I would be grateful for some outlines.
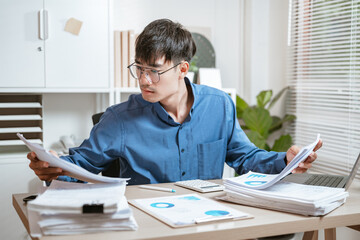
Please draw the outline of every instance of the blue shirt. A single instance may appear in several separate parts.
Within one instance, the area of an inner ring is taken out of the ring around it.
[[[94,173],[98,173],[107,168],[112,161],[120,158],[120,170],[119,177],[130,178],[129,184],[140,184],[170,182],[193,179],[221,179],[225,162],[239,174],[243,174],[249,171],[268,173],[279,173],[286,165],[284,159],[286,153],[269,152],[258,148],[249,140],[237,121],[235,106],[229,95],[222,91],[202,85],[198,85],[190,83],[186,80],[191,86],[194,97],[194,103],[188,116],[182,124],[175,122],[172,118],[158,102],[152,103],[145,101],[140,94],[130,96],[128,101],[109,107],[101,118],[99,123],[94,126],[89,137],[78,147],[70,149],[70,155],[62,158],[78,165]],[[70,177],[63,176],[59,179],[71,181]]]

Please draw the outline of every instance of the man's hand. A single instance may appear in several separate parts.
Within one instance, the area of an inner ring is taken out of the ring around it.
[[[322,145],[322,140],[320,139],[313,151],[305,160],[305,161],[300,163],[298,167],[293,170],[292,173],[303,173],[307,171],[312,166],[312,162],[316,160],[317,156],[317,154],[315,153]],[[291,163],[290,162],[296,155],[300,150],[300,148],[294,145],[295,146],[290,147],[287,152],[286,154],[287,164]]]
[[[36,155],[35,152],[32,152],[28,153],[27,157],[30,161],[30,162],[29,166],[39,178],[40,180],[47,181],[51,181],[55,179],[59,176],[61,175],[65,175],[65,173],[61,168],[55,167],[49,167],[49,163],[44,161],[39,160]],[[55,151],[50,150],[50,153],[58,157],[58,156]]]

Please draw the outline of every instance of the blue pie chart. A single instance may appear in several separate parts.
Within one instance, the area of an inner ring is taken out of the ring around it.
[[[175,205],[171,203],[161,202],[156,202],[158,203],[153,203],[149,205],[156,208],[170,208],[175,206]]]

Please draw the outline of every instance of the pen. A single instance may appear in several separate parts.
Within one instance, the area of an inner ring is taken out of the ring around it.
[[[144,185],[140,185],[139,188],[148,189],[161,191],[172,192],[176,192],[176,190],[168,188],[157,187],[153,186]]]

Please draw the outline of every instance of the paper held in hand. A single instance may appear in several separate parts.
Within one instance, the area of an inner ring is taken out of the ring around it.
[[[283,169],[281,173],[277,174],[266,174],[254,172],[249,171],[247,174],[242,175],[238,177],[230,178],[226,179],[226,181],[232,184],[242,187],[256,189],[263,189],[267,188],[271,186],[286,176],[310,155],[319,141],[320,141],[320,134],[318,134],[316,141],[302,148],[299,152],[287,166]]]
[[[36,153],[38,159],[48,162],[50,167],[58,167],[69,173],[68,176],[84,181],[88,182],[97,183],[122,183],[120,182],[127,183],[125,182],[130,179],[126,178],[115,178],[107,177],[95,174],[88,171],[72,163],[66,161],[55,156],[49,152],[44,149],[41,145],[34,143],[29,142],[28,140],[24,138],[22,134],[18,133],[16,134],[26,145],[30,150]]]

